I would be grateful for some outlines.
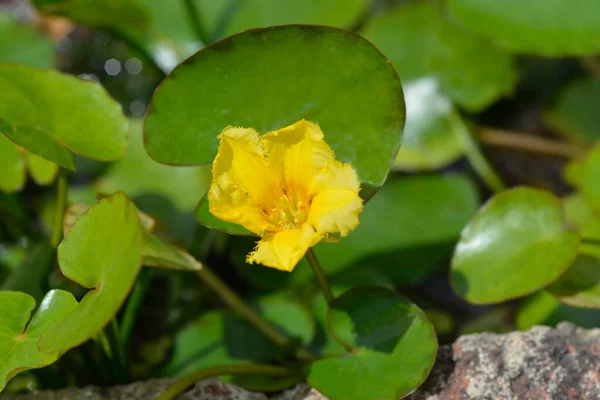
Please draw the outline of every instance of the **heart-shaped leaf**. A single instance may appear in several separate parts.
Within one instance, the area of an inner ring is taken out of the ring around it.
[[[40,68],[53,68],[55,50],[53,44],[49,38],[44,37],[41,33],[37,32],[35,27],[18,21],[8,13],[0,12],[0,62],[7,62],[24,64]]]
[[[0,134],[2,134],[21,147],[47,160],[62,166],[74,172],[75,166],[73,156],[70,151],[65,148],[45,132],[35,127],[18,125],[0,118]]]
[[[103,161],[110,161],[120,158],[125,151],[127,144],[127,130],[128,122],[122,113],[120,105],[110,97],[100,85],[52,70],[43,70],[16,64],[0,63],[0,118],[18,126],[33,127],[43,130],[56,141],[74,152],[86,157]]]
[[[457,103],[472,111],[481,110],[502,96],[511,93],[517,81],[517,74],[513,59],[508,53],[493,47],[456,27],[446,20],[441,9],[432,1],[427,1],[411,2],[394,10],[371,19],[361,31],[363,35],[381,49],[397,68],[401,78],[405,83],[427,76],[433,76],[439,79],[442,91]]]
[[[394,162],[394,169],[403,170],[434,170],[445,166],[457,160],[463,153],[463,148],[454,131],[455,125],[451,123],[450,118],[451,113],[455,112],[451,100],[441,92],[439,80],[431,75],[403,84],[406,101],[406,123],[402,145]]]
[[[583,307],[600,308],[600,259],[587,255],[580,255],[572,266],[547,288],[548,292],[558,299],[560,302],[577,307]]]
[[[146,149],[150,156],[161,163],[183,165],[210,163],[216,155],[218,144],[217,136],[227,125],[251,127],[262,133],[278,129],[304,118],[318,123],[325,134],[325,139],[335,152],[338,160],[352,162],[364,187],[378,187],[383,183],[399,146],[404,119],[404,104],[400,83],[394,70],[376,48],[362,38],[343,30],[329,27],[287,25],[246,31],[204,48],[174,70],[158,88],[149,107],[144,126]]]
[[[77,306],[58,323],[51,326],[44,334],[38,343],[38,348],[45,353],[61,353],[84,342],[99,332],[116,314],[131,288],[141,264],[141,254],[142,232],[135,206],[122,192],[102,199],[76,220],[58,249],[58,259],[61,270],[65,276],[84,287],[90,289]]]
[[[600,2],[585,0],[517,0],[487,1],[483,0],[447,0],[444,5],[451,18],[472,32],[494,43],[516,52],[555,56],[595,54],[600,51]]]
[[[550,193],[540,190],[522,187],[509,190],[496,195],[484,205],[463,231],[452,260],[451,283],[455,291],[469,302],[478,304],[495,303],[523,296],[548,285],[562,274],[575,260],[578,250],[580,238],[578,233],[566,227],[559,200]]]
[[[337,357],[317,361],[310,366],[308,372],[308,383],[333,400],[372,400],[401,398],[415,390],[426,378],[434,363],[437,351],[437,341],[433,327],[426,319],[422,311],[410,302],[388,289],[375,287],[358,287],[343,294],[332,303],[328,318],[331,331],[335,337],[349,349],[350,353]]]
[[[51,325],[59,322],[77,306],[77,302],[69,292],[58,290],[52,290],[45,296],[33,318],[29,317],[34,309],[36,304],[33,298],[25,293],[9,291],[0,291],[0,349],[0,392],[7,382],[18,373],[30,369],[43,367],[56,361],[59,356],[58,352],[44,353],[37,350],[36,343],[41,335],[45,333]]]

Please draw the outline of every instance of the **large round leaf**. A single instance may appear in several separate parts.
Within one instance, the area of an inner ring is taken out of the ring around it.
[[[529,294],[549,284],[561,275],[574,261],[578,250],[580,239],[579,234],[565,226],[559,200],[549,192],[524,187],[508,190],[493,197],[478,213],[463,231],[452,260],[451,283],[457,293],[470,302],[478,304],[495,303]]]
[[[546,289],[561,302],[576,307],[583,307],[600,308],[600,259],[587,255],[580,255],[572,266]]]
[[[248,31],[233,36],[205,48],[176,68],[165,80],[156,92],[148,110],[145,123],[145,145],[150,156],[161,163],[182,165],[210,163],[216,154],[218,143],[217,135],[228,125],[252,127],[263,133],[284,127],[303,118],[319,123],[338,160],[352,163],[363,183],[379,186],[383,183],[399,146],[404,119],[404,103],[400,83],[395,71],[377,49],[364,39],[344,30],[327,27],[290,25]]]
[[[328,318],[331,331],[351,352],[339,357],[320,360],[310,366],[307,379],[310,384],[332,399],[355,400],[367,400],[398,399],[412,392],[424,381],[432,367],[435,360],[437,349],[437,341],[433,327],[426,319],[422,311],[409,301],[385,288],[363,286],[350,290],[335,300],[331,306]]]
[[[433,75],[439,78],[442,90],[460,105],[473,111],[477,111],[487,106],[502,96],[510,94],[518,78],[512,57],[506,52],[495,48],[448,23],[445,19],[441,10],[430,0],[409,3],[393,11],[371,19],[362,30],[363,34],[384,52],[395,65],[403,81],[410,81],[426,76]]]
[[[36,31],[34,26],[19,22],[9,14],[0,12],[0,61],[24,64],[40,68],[51,68],[54,63],[54,57],[55,51],[53,43],[47,38],[40,33]]]
[[[43,130],[57,142],[77,153],[89,158],[105,161],[115,160],[124,154],[127,144],[127,122],[118,103],[112,99],[100,85],[52,70],[41,70],[17,64],[0,63],[0,117],[10,123],[25,127],[34,127]]]
[[[45,353],[63,352],[82,343],[95,335],[115,316],[133,285],[141,264],[142,231],[135,206],[122,192],[104,198],[92,206],[72,225],[58,249],[58,259],[61,270],[65,276],[89,290],[74,309],[65,316],[60,322],[53,325],[47,330],[38,343],[39,350]]]
[[[593,0],[504,0],[500,1],[480,0],[446,0],[445,4],[450,17],[474,33],[490,41],[513,51],[551,56],[592,54],[600,51],[600,2]]]
[[[456,126],[450,122],[450,114],[455,112],[451,100],[441,92],[439,80],[431,75],[404,85],[404,90],[406,102],[406,123],[402,145],[394,162],[394,168],[400,170],[434,170],[445,166],[458,159],[463,153],[463,146],[454,131]]]

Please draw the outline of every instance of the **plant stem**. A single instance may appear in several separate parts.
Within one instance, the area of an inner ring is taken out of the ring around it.
[[[68,185],[67,172],[64,168],[60,168],[58,173],[57,188],[56,205],[52,228],[51,245],[55,248],[57,248],[61,241],[63,233],[63,222],[68,193]]]
[[[305,256],[315,276],[315,279],[317,283],[324,295],[328,305],[330,305],[334,299],[330,285],[328,279],[323,270],[312,248],[309,248]]]
[[[285,347],[288,342],[288,338],[277,330],[261,317],[255,310],[250,307],[232,290],[212,271],[204,264],[203,268],[196,273],[203,282],[219,296],[230,308],[249,322],[253,327],[259,331],[274,344],[279,347]]]
[[[497,193],[506,189],[506,187],[497,173],[485,158],[473,139],[469,130],[463,121],[457,113],[455,112],[450,114],[450,121],[454,132],[461,144],[465,153],[466,158],[468,159],[471,165],[477,173],[485,182],[490,189]]]
[[[179,380],[159,396],[156,400],[170,400],[174,398],[196,382],[211,377],[225,375],[265,375],[275,377],[285,377],[298,375],[297,371],[283,367],[260,364],[231,364],[208,368],[195,373]]]
[[[527,134],[513,133],[509,133],[505,131],[492,128],[484,127],[479,129],[478,139],[485,144],[537,153],[563,157],[568,158],[579,158],[586,152],[583,148],[566,143],[546,139]]]
[[[187,13],[198,40],[202,42],[205,45],[209,44],[210,42],[201,20],[201,15],[196,3],[195,0],[183,0],[186,7]]]
[[[132,330],[136,320],[138,312],[148,288],[154,274],[154,270],[150,268],[142,268],[142,269],[135,283],[126,305],[121,322],[119,334],[119,338],[124,349],[128,349]]]
[[[590,238],[582,238],[581,241],[582,244],[594,245],[595,246],[600,246],[600,239]]]
[[[119,380],[126,381],[127,379],[126,375],[127,373],[127,369],[125,363],[125,350],[123,344],[120,340],[119,329],[117,320],[113,318],[108,329],[108,338],[110,345],[113,358],[113,363],[115,366],[116,374]]]

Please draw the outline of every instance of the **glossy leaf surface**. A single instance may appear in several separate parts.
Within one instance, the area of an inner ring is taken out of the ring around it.
[[[522,187],[509,190],[496,195],[484,205],[463,231],[452,260],[451,283],[456,293],[470,302],[478,304],[495,303],[529,294],[549,284],[561,275],[574,261],[577,254],[580,240],[579,233],[566,227],[561,207],[558,199],[550,193],[540,190]]]
[[[333,302],[329,315],[329,325],[335,337],[347,347],[351,349],[350,353],[337,357],[317,361],[310,366],[308,373],[308,382],[326,396],[334,399],[361,400],[396,399],[411,393],[424,381],[433,365],[437,351],[437,342],[433,327],[426,319],[422,311],[407,300],[385,288],[363,286],[346,292]]]
[[[144,127],[146,149],[152,158],[162,163],[181,165],[199,164],[212,162],[218,146],[217,136],[227,125],[251,127],[262,133],[281,128],[304,118],[318,123],[325,134],[325,139],[335,152],[337,160],[352,162],[363,184],[378,186],[382,184],[398,149],[404,120],[404,104],[400,84],[395,72],[382,55],[366,40],[345,31],[327,27],[283,26],[248,31],[228,38],[205,48],[176,68],[159,87],[149,107]]]

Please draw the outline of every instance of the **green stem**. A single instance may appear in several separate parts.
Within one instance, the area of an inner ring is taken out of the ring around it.
[[[67,171],[61,167],[58,172],[56,206],[52,229],[51,244],[54,248],[57,248],[61,241],[63,232],[63,222],[68,193],[68,186]]]
[[[185,5],[189,19],[195,32],[197,39],[205,45],[210,43],[207,33],[205,30],[201,20],[201,16],[199,8],[198,8],[195,0],[184,0]]]
[[[595,246],[600,246],[600,239],[590,238],[582,238],[581,241],[582,244],[594,245]]]
[[[159,396],[156,400],[171,400],[184,391],[196,382],[211,377],[226,375],[265,375],[275,377],[285,377],[298,375],[298,371],[282,367],[260,364],[229,364],[205,369],[183,378],[179,380]]]
[[[154,269],[143,267],[135,283],[126,305],[121,321],[121,325],[119,333],[119,338],[124,349],[128,349],[131,335],[139,309],[147,292],[154,273]]]
[[[450,113],[450,120],[454,133],[461,144],[465,153],[465,155],[476,172],[486,183],[490,189],[497,193],[506,189],[506,187],[497,173],[485,158],[481,152],[464,122],[456,112]]]
[[[322,291],[329,306],[334,299],[334,298],[328,279],[323,270],[312,248],[310,248],[307,252],[305,256],[315,276],[315,280]]]

